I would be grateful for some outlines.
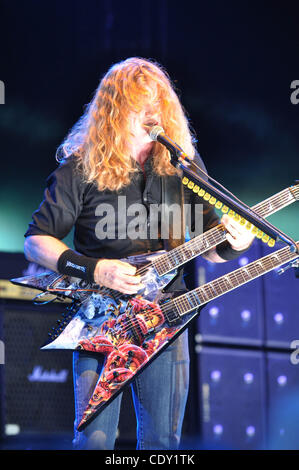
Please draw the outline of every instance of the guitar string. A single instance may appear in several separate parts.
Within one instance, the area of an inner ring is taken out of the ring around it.
[[[238,272],[229,273],[228,275],[224,276],[223,276],[218,280],[212,281],[213,286],[217,287],[216,288],[220,286],[220,282],[222,282],[226,279],[225,278],[230,276],[231,280],[232,279],[240,274],[243,274],[248,267],[250,268],[250,269],[254,267],[256,268],[257,263],[256,265],[249,265],[245,267],[247,268],[240,268],[240,270],[238,270]],[[267,268],[268,268],[267,263],[273,261],[273,257],[272,259],[263,260],[265,263]],[[202,290],[208,286],[209,288],[208,284],[196,289],[199,289],[197,292],[200,292],[200,289]],[[191,291],[190,293],[184,294],[186,296],[191,293],[195,291]],[[238,282],[240,281],[239,278],[237,278]],[[276,267],[277,263],[277,261],[275,264]],[[183,298],[186,299],[186,297]],[[260,260],[259,263],[261,262]]]
[[[225,233],[223,233],[223,229],[219,228],[219,226],[218,226],[213,229],[210,229],[215,233],[209,233],[210,231],[206,232],[200,236],[199,237],[212,235],[214,237],[218,235],[219,236],[220,234],[221,238],[225,239]],[[178,253],[183,252],[191,246],[191,243],[188,247],[187,244],[185,244],[181,246],[183,247],[177,247],[179,248],[175,249],[177,254]],[[158,265],[158,268],[166,264],[164,262],[163,264],[163,259],[161,260],[159,259],[153,262],[154,266]],[[194,243],[194,244],[198,244],[195,242],[201,241],[202,243],[202,240],[198,240],[198,236],[197,238],[190,241]],[[216,239],[218,238],[210,240],[214,243],[222,240]],[[167,254],[161,256],[169,257],[167,258],[171,257],[170,252]],[[195,245],[195,249],[197,248]],[[162,264],[161,266],[161,262],[162,260]],[[186,242],[189,243],[191,242]]]
[[[161,311],[166,315],[172,311],[174,306],[179,310],[185,308],[184,303],[188,306],[187,311],[191,311],[197,308],[200,304],[191,309],[190,308],[190,304],[187,299],[188,295],[194,295],[195,291],[198,296],[203,293],[202,291],[211,285],[213,285],[214,293],[220,295],[227,291],[227,284],[224,284],[224,292],[222,283],[226,281],[226,277],[228,277],[234,282],[238,284],[243,284],[256,277],[261,275],[268,270],[271,270],[284,263],[283,256],[287,254],[289,259],[288,247],[281,250],[247,266],[231,273],[213,281],[209,284],[207,284],[174,299],[159,307],[151,309],[159,313],[161,308]],[[124,333],[130,330],[130,327],[135,326],[141,328],[137,320],[133,318],[129,318],[128,324],[129,325],[122,329],[123,334]],[[245,280],[238,275],[243,274],[246,269],[250,270],[254,267],[258,273],[249,273],[249,279]],[[258,264],[263,271],[261,273],[257,268]],[[276,259],[278,255],[280,259]]]
[[[205,173],[200,166],[193,161],[192,160],[192,164],[200,171],[201,175],[202,173],[215,183],[220,187],[227,193],[231,196],[237,201],[249,210],[252,209],[246,204],[239,199],[223,186]],[[208,190],[204,192],[208,194]],[[192,176],[191,177],[192,179]],[[191,181],[192,183],[192,180]]]
[[[209,283],[199,287],[170,301],[172,303],[177,303],[179,308],[183,308],[184,301],[189,307],[188,296],[191,294],[200,296],[200,294],[204,295],[204,290],[208,288],[215,287],[217,294],[221,295],[232,289],[227,289],[227,277],[233,282],[236,282],[241,285],[261,275],[270,270],[272,270],[290,260],[297,257],[295,253],[290,253],[289,247],[286,247],[281,250],[279,250],[273,254],[269,255],[246,266],[221,277]],[[249,273],[249,280],[240,279],[239,274],[243,274],[247,269]],[[167,304],[162,307],[162,312],[167,311],[169,312],[173,307]],[[261,272],[257,269],[258,264],[262,270]],[[256,273],[249,272],[253,269],[256,269]],[[222,291],[224,286],[224,292]]]
[[[196,289],[176,298],[157,308],[157,312],[161,311],[167,316],[175,306],[180,314],[194,310],[200,306],[200,304],[190,309],[190,302],[187,300],[188,296],[196,294],[200,299],[200,294],[204,295],[203,291],[207,288],[211,289],[211,284],[213,287],[212,298],[216,291],[216,296],[223,294],[232,289],[227,289],[227,277],[229,277],[232,282],[238,285],[233,286],[241,285],[255,278],[260,276],[266,272],[274,269],[285,262],[290,258],[290,253],[287,247],[280,250],[275,253],[256,261],[251,264],[237,270]],[[130,330],[130,326],[137,326],[142,331],[140,326],[135,318],[130,318],[126,327],[121,330],[125,333]],[[249,272],[249,279],[245,280],[238,275],[243,274],[246,269],[250,271],[253,267],[257,272]],[[261,267],[262,273],[257,269],[257,265]],[[284,261],[283,257],[286,255],[288,255]],[[185,304],[188,307],[186,312]],[[294,253],[292,257],[296,256]]]
[[[174,249],[172,252],[179,253],[177,252],[189,250],[188,244],[194,244],[198,242],[203,242],[203,240],[198,240],[198,238],[211,235],[216,236],[214,235],[219,235],[223,236],[223,225],[219,225],[215,227],[193,239],[181,246]],[[268,201],[263,201],[263,202],[253,207],[256,211],[258,207],[260,211],[260,206],[264,205],[268,207],[270,203],[275,204],[275,198],[282,200],[285,199],[290,200],[289,188],[286,189],[277,194],[267,202]],[[136,274],[141,275],[148,270],[149,266],[154,265],[154,267],[161,265],[161,261],[165,258],[170,256],[171,252],[169,252],[162,255],[157,259],[152,261],[146,265],[142,267],[137,270]],[[97,291],[94,289],[70,289],[64,288],[66,289],[57,289],[55,290],[63,291],[68,290],[80,292],[81,291]],[[219,242],[216,238],[213,241],[214,244],[217,240]],[[54,291],[55,289],[50,289],[48,290]],[[284,196],[282,197],[282,193]],[[259,215],[263,215],[262,213]]]
[[[213,244],[217,242],[219,243],[222,239],[223,235],[223,226],[218,226],[210,230],[204,234],[202,234],[194,239],[186,243],[191,245],[190,242],[198,244],[198,238],[202,237],[202,238],[208,234],[212,240]],[[147,272],[148,268],[152,265],[156,266],[157,262],[161,257],[168,256],[171,252],[162,255],[156,260],[154,260],[146,265],[138,269],[136,273],[137,275],[141,275]],[[75,292],[86,291],[92,291],[97,292],[97,290],[90,289],[70,289],[64,288],[66,289],[50,289],[53,291],[57,290],[61,291],[65,291],[70,290]],[[113,296],[117,301],[121,298],[123,294],[118,292]],[[179,247],[172,251],[178,252],[181,250],[185,250],[185,248]],[[217,239],[217,235],[221,235],[221,239]],[[289,191],[287,189],[282,192]],[[287,194],[287,198],[289,198],[288,196]],[[187,249],[189,250],[189,246]],[[161,262],[160,265],[161,267]]]
[[[242,283],[247,282],[243,280],[245,279],[240,279],[239,274],[243,275],[247,268],[250,273],[249,277],[251,278],[256,277],[256,272],[258,276],[264,273],[263,269],[269,270],[269,269],[273,269],[279,264],[281,264],[281,261],[278,263],[274,261],[274,258],[263,259],[264,268],[261,264],[261,261],[250,266],[249,264],[246,268],[241,268],[238,271],[230,273],[227,275],[222,277],[217,280],[211,282],[211,283],[201,287],[199,291],[204,291],[205,288],[211,289],[211,286],[216,288],[216,291],[219,290],[221,295],[222,291],[223,285],[226,292],[227,290],[227,285],[224,285],[225,282],[228,282],[228,279],[233,282]],[[261,274],[257,267],[258,266],[262,267],[262,272]],[[254,267],[256,271],[255,273],[250,272]],[[181,300],[185,300],[187,298],[182,296]],[[274,262],[274,267],[273,265]]]
[[[179,247],[176,248],[170,252],[164,254],[160,256],[155,260],[153,260],[145,266],[142,267],[137,270],[136,274],[142,274],[147,271],[148,268],[152,263],[155,267],[163,262],[163,258],[169,258],[172,252],[179,253],[181,250],[182,252],[186,249],[190,249],[188,244],[192,244],[197,242],[201,242],[204,240],[197,240],[201,237],[203,238],[212,235],[212,236],[219,235],[223,236],[223,226],[220,224],[215,227],[193,239]],[[258,207],[260,211],[260,206],[264,205],[268,207],[270,203],[275,204],[275,198],[282,200],[290,198],[289,189],[290,188],[286,188],[286,189],[277,194],[272,198],[268,202],[264,201],[260,203],[253,207],[256,211]],[[218,241],[217,238],[212,240],[213,243]],[[282,193],[285,195],[282,197]],[[263,213],[259,214],[263,216]]]
[[[221,282],[225,281],[228,275],[234,281],[242,284],[245,282],[247,282],[255,277],[262,275],[265,271],[274,269],[288,260],[282,260],[282,256],[288,251],[288,247],[285,248],[277,252],[249,265],[245,268],[240,268],[240,269],[225,276],[223,276],[218,280],[213,281],[212,284],[214,283],[216,288],[216,284],[221,287]],[[250,279],[244,280],[244,278],[238,278],[239,274],[243,275],[245,270],[251,268],[256,268],[257,273],[250,273]],[[189,294],[193,294],[194,291],[198,291],[210,286],[207,284],[198,288],[193,291],[182,296],[184,298]],[[169,308],[173,309],[173,307],[167,304],[161,307],[162,311]],[[142,334],[142,330],[138,322],[135,321]],[[261,268],[262,272],[261,274],[257,268],[258,264]],[[123,333],[124,332],[128,331],[129,327],[122,329]],[[133,324],[131,317],[129,322],[129,324]],[[225,284],[225,290],[227,290],[227,286]],[[160,309],[152,309],[155,310],[160,311]],[[196,309],[195,306],[192,310]],[[280,256],[281,259],[277,259]],[[222,288],[220,292],[222,294]],[[170,302],[172,305],[173,301]],[[276,263],[274,259],[276,258]],[[217,295],[217,291],[215,291]],[[176,299],[179,300],[179,298]]]
[[[222,293],[222,291],[220,283],[227,279],[225,278],[227,277],[223,277],[218,280],[218,283],[217,280],[216,280],[211,283],[210,286],[206,285],[196,289],[194,290],[198,292],[199,294],[198,290],[205,290],[203,289],[209,287],[214,284],[216,289],[220,287],[220,293]],[[228,275],[234,281],[243,284],[245,282],[242,278],[241,281],[238,277],[239,274],[243,275],[245,269],[241,267],[240,271],[231,273]],[[179,304],[178,307],[184,307],[185,298],[188,306],[189,303],[188,300],[188,294],[191,294],[195,291],[191,291],[191,292],[179,297],[176,302]],[[162,309],[167,311],[172,311],[170,310],[174,308],[172,306],[167,304],[172,304],[175,300],[174,298],[172,301],[163,306],[162,304]],[[149,263],[149,264],[143,267],[138,270],[137,271],[138,274],[145,272],[152,263]],[[125,332],[129,330],[134,324],[134,323],[131,318],[130,319],[130,320],[126,322],[129,323],[128,327],[123,330]],[[268,261],[272,261],[272,257],[268,259],[264,259],[264,264],[267,264]],[[135,324],[140,329],[142,334],[142,330],[137,320],[135,320]],[[253,268],[251,267],[256,267],[256,265],[249,265],[246,269]],[[265,203],[263,203],[267,208],[269,205],[269,201]],[[145,318],[148,319],[150,318],[146,317],[146,313],[144,313]],[[288,194],[287,196],[286,194],[288,200],[290,199]],[[275,268],[270,266],[270,270]],[[258,276],[260,275],[258,269]],[[272,199],[272,204],[274,204],[273,200]],[[280,194],[280,199],[282,200],[281,196]],[[219,227],[217,227],[217,230],[219,230]],[[285,190],[285,192],[287,191],[289,190]],[[227,290],[227,286],[225,289]],[[190,310],[190,308],[187,309]]]
[[[239,269],[209,283],[199,287],[183,295],[171,300],[164,305],[147,308],[143,311],[139,312],[148,320],[150,320],[149,315],[150,309],[155,313],[161,313],[167,316],[172,311],[175,306],[179,314],[194,310],[200,306],[200,304],[190,309],[190,304],[187,297],[197,295],[199,298],[204,296],[204,289],[209,289],[213,286],[214,293],[212,291],[212,298],[215,293],[221,295],[232,289],[227,289],[227,276],[233,283],[241,285],[261,275],[270,270],[272,270],[289,260],[290,256],[289,248],[286,247],[274,253],[256,261],[245,267]],[[142,329],[137,319],[133,317],[126,317],[126,326],[120,330],[124,334],[134,327],[137,327],[142,335],[143,335]],[[249,279],[240,278],[240,273],[242,276],[245,270],[249,271]],[[253,268],[257,269],[255,273],[250,272]],[[258,264],[262,271],[261,273],[257,268]],[[292,253],[291,259],[297,256]],[[186,311],[184,303],[188,306],[187,311]],[[237,287],[236,284],[233,288]],[[285,259],[283,258],[287,255]]]
[[[137,319],[138,318],[130,317],[126,317],[126,321],[125,322],[126,326],[121,328],[121,333],[125,334],[125,333],[129,331],[133,328],[138,327],[140,331],[141,334],[143,335],[142,329]],[[155,314],[156,313],[161,313],[161,308],[157,305],[156,307],[152,308],[146,308],[144,311],[140,312],[144,316],[147,321],[151,321],[151,317],[149,316],[150,310],[153,310]],[[139,312],[138,312],[134,315],[138,315]]]
[[[221,236],[221,238],[225,239],[225,232],[223,232],[223,225],[219,225],[215,227],[193,239],[179,247],[175,249],[175,253],[178,254],[183,253],[187,249],[194,243],[195,244],[204,242],[204,238],[213,237],[217,237],[211,240],[212,243],[218,242],[222,241],[218,239],[217,236]],[[156,260],[153,261],[154,266],[161,267],[165,265],[163,258],[170,258],[174,259],[170,252],[163,255]],[[264,215],[263,209],[260,213],[260,206],[265,204],[265,210],[269,206],[270,202],[269,200],[268,202],[264,202],[257,205],[253,209],[257,210],[258,207],[260,217]],[[279,199],[284,200],[288,203],[290,196],[288,193],[288,187],[280,193],[284,193],[283,197],[279,196]],[[273,197],[273,199],[271,202],[273,206],[276,202]],[[266,210],[265,212],[266,214],[270,211]],[[197,248],[195,245],[195,250]],[[186,245],[191,244],[188,246]],[[278,197],[278,195],[275,196]]]

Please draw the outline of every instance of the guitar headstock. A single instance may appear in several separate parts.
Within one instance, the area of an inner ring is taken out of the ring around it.
[[[296,200],[299,200],[299,180],[296,180],[294,185],[289,188],[292,194]]]

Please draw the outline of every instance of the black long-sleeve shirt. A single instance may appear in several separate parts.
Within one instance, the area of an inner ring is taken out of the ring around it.
[[[144,166],[145,176],[140,166],[133,176],[130,184],[119,191],[113,191],[109,190],[99,191],[94,183],[84,183],[81,175],[76,169],[74,157],[70,157],[53,172],[47,179],[47,187],[44,194],[44,199],[38,209],[34,212],[25,237],[32,235],[49,235],[62,240],[71,230],[74,225],[74,246],[77,251],[87,256],[98,258],[121,258],[131,255],[156,251],[163,249],[163,241],[160,237],[150,238],[150,206],[154,204],[159,205],[162,199],[161,182],[161,177],[155,174],[152,167],[152,157],[148,159]],[[139,220],[146,225],[146,238],[132,239],[126,236],[124,227],[121,218],[123,211],[137,203],[145,207],[144,217],[137,214],[126,215],[127,224],[133,223],[137,215]],[[211,205],[197,196],[189,188],[184,187],[184,202],[194,208],[196,203],[202,205],[203,215],[203,232],[219,223],[219,219]],[[99,232],[106,232],[106,227],[102,226],[103,218],[107,219],[106,207],[115,209],[110,213],[115,216],[109,225],[114,230],[108,235],[112,238],[100,239]],[[205,168],[201,159],[198,155],[197,162],[204,170]],[[192,225],[194,225],[194,213],[192,213]],[[189,227],[192,231],[195,227]]]
[[[100,192],[94,183],[85,183],[80,173],[76,168],[75,157],[70,157],[62,164],[47,178],[47,187],[44,194],[44,199],[38,209],[34,212],[25,237],[32,235],[49,235],[61,240],[74,228],[74,247],[79,253],[95,258],[101,258],[118,259],[133,255],[158,251],[164,248],[160,231],[155,239],[150,237],[150,209],[153,204],[160,205],[162,200],[162,190],[161,177],[153,171],[152,157],[148,158],[144,166],[144,174],[139,164],[137,172],[133,174],[130,184],[119,191],[104,190]],[[200,231],[195,232],[196,236],[219,224],[219,219],[212,206],[184,186],[184,204],[190,204],[191,209],[191,226],[186,228],[195,231],[195,204],[199,204],[199,211],[197,217],[202,215],[202,225]],[[144,209],[143,217],[139,215],[140,226],[144,225],[145,229],[143,238],[131,239],[125,232],[128,225],[134,221],[136,214],[126,215],[127,227],[123,225],[121,218],[130,206],[137,203]],[[99,231],[105,232],[107,227],[103,226],[104,217],[107,222],[107,213],[105,209],[113,209],[109,217],[110,236],[106,239],[99,235]],[[182,278],[182,269],[178,281],[173,284],[174,288],[179,290],[183,289]],[[205,171],[205,166],[198,155],[195,162]],[[118,207],[120,200],[122,208]]]

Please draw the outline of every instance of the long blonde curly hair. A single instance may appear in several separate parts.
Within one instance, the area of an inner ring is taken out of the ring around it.
[[[99,190],[118,190],[129,184],[133,173],[137,171],[136,161],[130,155],[128,151],[128,136],[132,131],[129,127],[129,115],[133,112],[138,113],[148,106],[159,111],[162,121],[158,123],[164,128],[166,134],[178,144],[192,158],[195,152],[194,139],[187,117],[166,71],[157,63],[151,60],[136,57],[132,57],[113,65],[102,79],[91,101],[86,107],[84,114],[74,126],[56,152],[56,157],[59,161],[63,161],[72,155],[78,157],[78,167],[82,168],[85,181],[96,183]],[[162,176],[175,174],[177,171],[170,162],[168,149],[155,141],[153,152],[153,166],[155,173]]]

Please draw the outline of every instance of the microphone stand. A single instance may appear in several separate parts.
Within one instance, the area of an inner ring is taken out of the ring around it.
[[[175,151],[170,151],[172,165],[183,170],[184,175],[185,174],[194,181],[202,188],[210,194],[233,210],[239,215],[251,223],[271,238],[278,242],[279,237],[284,242],[289,245],[292,252],[299,252],[299,248],[295,241],[278,229],[240,201],[238,202],[225,194],[210,183],[202,178],[196,171],[196,167],[194,166],[192,160],[183,152],[178,149]],[[187,161],[187,165],[183,163]]]

